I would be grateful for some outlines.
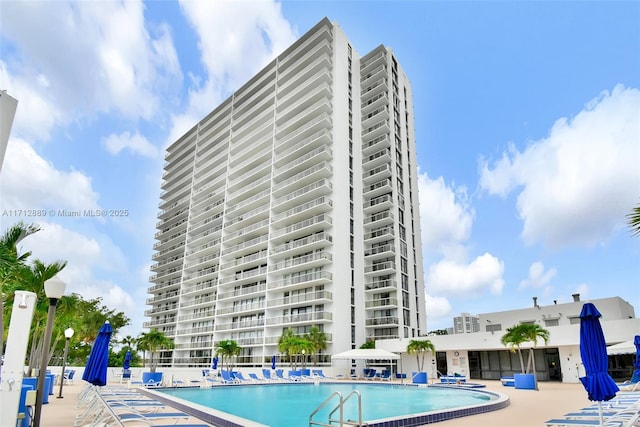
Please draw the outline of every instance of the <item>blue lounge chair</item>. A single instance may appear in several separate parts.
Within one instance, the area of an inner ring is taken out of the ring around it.
[[[372,380],[375,379],[376,375],[376,370],[372,368],[368,368],[370,369],[366,369],[364,373],[364,378],[368,380]]]
[[[250,373],[248,374],[251,379],[251,380],[258,381],[266,381],[266,379],[257,377],[257,374],[253,373]]]
[[[238,383],[239,382],[249,382],[249,380],[245,378],[241,372],[237,371],[232,371],[231,374],[232,378],[236,379]]]
[[[317,378],[324,379],[328,379],[331,377],[325,376],[322,369],[318,369],[316,370],[312,370],[312,376]]]
[[[274,379],[273,377],[272,379],[271,372],[269,369],[263,368],[262,371],[263,376],[265,380],[269,381]]]
[[[391,371],[389,370],[383,370],[379,378],[384,381],[390,381],[391,379]]]
[[[239,383],[239,380],[233,376],[231,372],[225,370],[221,370],[222,383],[225,384],[235,384]]]
[[[631,379],[621,383],[617,383],[618,386],[621,390],[626,391],[633,391],[640,390],[639,388],[640,380],[640,374],[636,375],[639,371],[634,371],[634,374]]]

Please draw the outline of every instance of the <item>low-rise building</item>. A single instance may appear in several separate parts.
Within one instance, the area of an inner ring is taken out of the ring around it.
[[[521,372],[520,361],[517,352],[512,352],[500,342],[507,328],[522,323],[536,323],[549,331],[550,335],[548,342],[538,341],[534,351],[536,377],[540,381],[556,380],[577,383],[585,373],[580,354],[580,321],[579,317],[584,301],[576,294],[573,302],[540,306],[535,298],[532,307],[516,310],[479,314],[480,332],[469,334],[437,335],[427,337],[435,345],[436,355],[428,354],[425,366],[430,378],[434,379],[441,375],[461,374],[472,380],[494,380]],[[634,308],[626,301],[619,297],[589,300],[603,314],[600,319],[607,346],[630,340],[640,332],[640,318],[636,318]],[[376,340],[376,347],[402,354],[402,358],[398,365],[404,373],[417,370],[417,361],[415,356],[407,354],[406,349],[410,339]],[[610,356],[610,374],[616,379],[628,379],[633,368],[630,363],[632,355]],[[525,343],[522,347],[525,361],[532,343]]]

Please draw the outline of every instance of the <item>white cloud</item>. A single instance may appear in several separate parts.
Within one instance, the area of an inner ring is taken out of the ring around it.
[[[1,205],[3,209],[98,209],[98,194],[93,190],[90,177],[79,171],[63,171],[56,169],[54,165],[42,158],[29,144],[22,140],[13,138],[8,144],[2,172],[3,176],[0,182],[0,189],[2,193]]]
[[[458,298],[473,298],[488,292],[494,295],[501,295],[505,283],[503,279],[504,263],[489,253],[485,253],[468,264],[446,259],[430,266],[426,278],[426,287],[429,293],[454,296]]]
[[[539,261],[532,264],[529,269],[529,275],[527,279],[521,281],[519,286],[522,290],[522,288],[539,288],[548,286],[551,280],[557,273],[555,268],[545,271],[545,266]]]
[[[418,176],[421,223],[423,245],[427,248],[449,257],[459,258],[464,252],[462,245],[469,237],[474,217],[474,211],[471,206],[464,186],[447,185],[442,176],[432,180],[426,172]]]
[[[112,134],[107,137],[102,141],[109,153],[116,155],[125,149],[144,157],[155,158],[159,156],[159,150],[144,137],[137,132],[133,135],[129,132],[125,132],[118,135]]]
[[[555,122],[548,137],[533,142],[521,153],[512,146],[491,167],[485,159],[480,162],[481,174],[480,187],[489,193],[503,196],[518,190],[517,208],[523,223],[522,237],[527,244],[542,242],[550,247],[583,246],[590,247],[605,241],[618,229],[624,227],[625,216],[637,202],[640,179],[640,152],[638,144],[640,140],[640,90],[617,85],[610,93],[606,91],[590,102],[573,119],[561,118]]]
[[[176,53],[167,25],[158,24],[149,30],[145,27],[144,6],[141,1],[132,0],[127,2],[113,1],[89,2],[59,1],[53,2],[8,2],[2,6],[3,19],[2,34],[16,50],[4,49],[3,77],[12,85],[6,87],[20,102],[14,130],[16,134],[31,138],[45,139],[54,126],[68,124],[83,116],[90,116],[96,112],[109,113],[113,112],[132,119],[154,117],[161,105],[159,96],[175,87],[174,81],[182,78]]]
[[[442,176],[432,180],[426,172],[419,174],[418,181],[420,202],[421,230],[424,260],[435,260],[425,268],[426,310],[429,323],[439,323],[452,316],[453,308],[447,297],[455,297],[458,301],[463,298],[481,297],[485,294],[500,295],[504,286],[503,274],[504,270],[503,262],[487,252],[470,261],[468,244],[474,219],[475,213],[465,187],[446,183]],[[439,259],[428,254],[439,254]]]
[[[432,296],[428,294],[425,294],[427,319],[427,323],[430,323],[432,321],[436,322],[451,318],[452,312],[452,308],[450,303],[447,298],[444,297]]]

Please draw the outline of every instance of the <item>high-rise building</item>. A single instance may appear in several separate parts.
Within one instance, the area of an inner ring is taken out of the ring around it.
[[[219,340],[234,340],[242,349],[237,363],[247,366],[264,365],[277,351],[278,340],[287,328],[301,336],[316,327],[327,336],[327,349],[320,353],[318,363],[329,362],[328,355],[358,347],[369,339],[417,337],[426,334],[426,324],[412,95],[410,84],[392,51],[382,45],[360,57],[338,25],[325,18],[167,149],[157,227],[154,261],[145,327],[160,330],[173,339],[176,348],[163,354],[161,362],[181,366],[208,365]]]
[[[461,313],[461,315],[454,317],[453,322],[454,326],[452,332],[453,334],[471,333],[480,332],[479,316],[468,313]]]

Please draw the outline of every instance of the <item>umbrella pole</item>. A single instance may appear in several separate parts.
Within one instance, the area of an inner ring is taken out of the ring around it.
[[[599,401],[598,402],[599,418],[600,426],[604,426],[603,413],[602,403],[603,402]]]

